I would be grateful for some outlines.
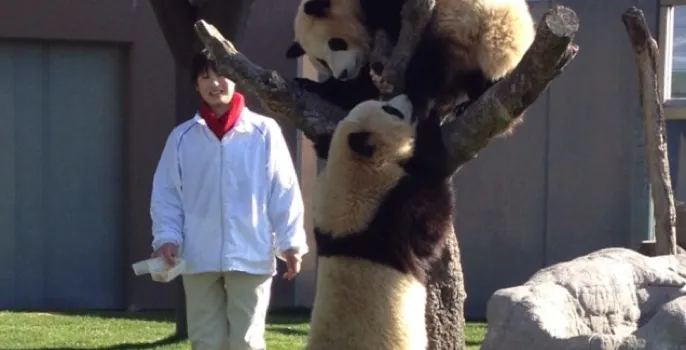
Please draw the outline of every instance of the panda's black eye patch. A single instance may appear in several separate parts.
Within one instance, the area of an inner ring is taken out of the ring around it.
[[[333,38],[329,39],[328,44],[329,48],[333,51],[344,51],[348,50],[348,45],[346,41],[344,39],[340,38]]]
[[[370,142],[371,132],[359,131],[361,132],[353,132],[348,135],[348,141],[350,149],[360,156],[365,157],[371,157],[374,153],[375,148]]]
[[[396,108],[389,105],[384,105],[382,108],[382,110],[389,114],[390,114],[402,120],[404,120],[404,115]]]

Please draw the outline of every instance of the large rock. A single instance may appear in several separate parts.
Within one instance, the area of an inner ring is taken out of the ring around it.
[[[686,255],[648,257],[628,249],[618,248],[608,248],[540,270],[523,285],[496,291],[490,299],[487,308],[488,330],[481,350],[551,350],[580,349],[617,350],[640,349],[681,350],[686,349]]]

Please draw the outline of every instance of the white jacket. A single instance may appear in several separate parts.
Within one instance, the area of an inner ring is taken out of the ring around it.
[[[258,274],[276,274],[275,255],[282,259],[281,252],[293,247],[303,256],[308,250],[303,222],[304,207],[297,177],[289,151],[279,126],[273,119],[256,114],[244,107],[233,129],[227,133],[220,142],[197,113],[193,118],[174,128],[167,140],[153,179],[150,211],[152,220],[153,250],[159,248],[163,243],[172,242],[180,246],[180,256],[187,260],[187,273],[236,270]]]

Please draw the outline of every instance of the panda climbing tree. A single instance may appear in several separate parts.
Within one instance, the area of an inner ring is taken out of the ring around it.
[[[252,0],[151,0],[152,6],[172,52],[179,64],[183,64],[203,45],[218,62],[218,70],[237,83],[239,89],[254,94],[270,116],[291,123],[312,140],[332,133],[338,122],[347,115],[348,110],[323,94],[313,92],[301,82],[282,78],[279,74],[256,65],[238,51],[227,38],[233,40],[244,30]],[[453,173],[470,160],[496,136],[507,130],[547,87],[550,83],[575,56],[578,48],[571,42],[578,29],[578,19],[571,9],[556,5],[539,19],[535,39],[515,69],[496,85],[484,87],[467,107],[460,110],[442,125],[441,130],[447,154],[445,167]],[[429,349],[464,349],[463,306],[465,296],[457,240],[451,227],[449,244],[442,257],[429,273],[426,297],[426,324]],[[416,50],[424,50],[418,33],[423,33],[442,0],[405,0],[396,12],[383,15],[400,17],[395,47],[382,40],[372,40],[370,50],[378,60],[387,64],[373,80],[379,91],[391,96],[403,91],[405,70]],[[353,87],[333,96],[360,93]],[[448,107],[453,101],[439,101]]]

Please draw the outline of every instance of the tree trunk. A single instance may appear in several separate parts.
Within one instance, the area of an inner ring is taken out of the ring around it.
[[[492,138],[508,128],[527,107],[532,104],[548,85],[576,55],[578,47],[572,44],[572,40],[578,29],[578,19],[573,11],[564,7],[556,6],[545,14],[538,28],[536,39],[518,67],[511,75],[490,89],[459,116],[443,125],[443,139],[450,154],[449,167],[454,171],[470,160],[489,143]],[[286,80],[277,73],[257,66],[241,53],[213,26],[200,20],[195,26],[197,33],[217,63],[219,72],[233,80],[240,90],[254,94],[271,117],[290,122],[312,140],[319,135],[331,134],[337,124],[347,112],[301,88],[297,82]],[[431,350],[463,349],[465,345],[463,307],[465,296],[458,242],[452,231],[451,239],[441,262],[435,265],[431,274],[426,310],[427,327]]]
[[[654,208],[655,224],[655,254],[660,255],[677,254],[676,231],[676,212],[670,176],[666,140],[665,121],[658,84],[657,71],[658,45],[650,33],[643,13],[635,7],[630,7],[622,16],[622,20],[627,30],[635,55],[638,73],[640,89],[639,93],[642,109],[648,176]]]
[[[429,339],[429,350],[458,350],[465,349],[465,333],[464,304],[466,295],[458,241],[452,226],[445,252],[442,257],[433,267],[428,284],[426,307],[426,327]]]

